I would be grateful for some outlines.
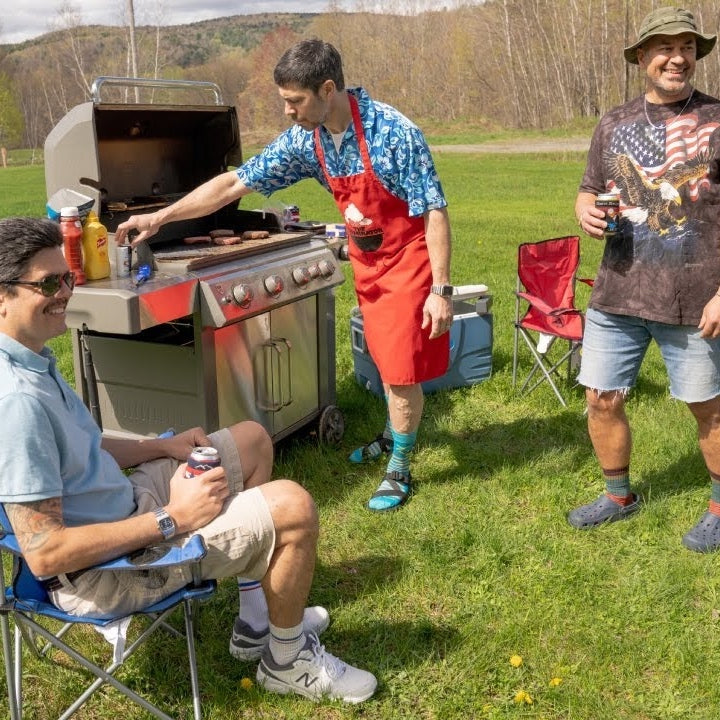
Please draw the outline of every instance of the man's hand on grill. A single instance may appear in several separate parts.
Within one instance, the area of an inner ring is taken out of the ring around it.
[[[156,234],[162,224],[159,220],[156,213],[148,213],[146,214],[134,215],[124,222],[118,225],[115,236],[115,241],[117,245],[126,244],[127,240],[134,247]]]

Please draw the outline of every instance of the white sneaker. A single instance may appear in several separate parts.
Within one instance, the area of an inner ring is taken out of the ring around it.
[[[268,644],[270,635],[268,628],[256,631],[248,624],[236,616],[228,651],[237,659],[244,661],[258,660],[262,655],[263,651]],[[303,618],[303,629],[306,634],[312,633],[319,635],[326,630],[329,625],[330,619],[328,611],[320,606],[305,608]]]
[[[267,690],[281,694],[295,693],[314,700],[323,698],[338,699],[348,703],[360,703],[371,697],[375,691],[377,684],[376,678],[370,673],[347,664],[326,651],[315,634],[308,634],[306,643],[294,661],[286,665],[278,665],[273,659],[269,649],[264,652],[256,674],[257,682]]]

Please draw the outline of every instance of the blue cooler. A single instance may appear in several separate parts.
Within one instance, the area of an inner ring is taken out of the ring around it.
[[[492,300],[485,285],[457,286],[453,295],[454,320],[450,331],[450,355],[448,371],[442,376],[423,383],[424,393],[430,393],[438,390],[463,387],[475,384],[490,377],[492,370],[493,321],[490,311]],[[384,397],[383,385],[377,368],[368,351],[365,340],[363,318],[356,307],[350,319],[351,342],[355,380],[363,387],[379,396]]]

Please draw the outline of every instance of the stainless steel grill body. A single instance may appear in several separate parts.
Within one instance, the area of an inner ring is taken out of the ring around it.
[[[317,420],[322,439],[337,441],[342,433],[342,418],[335,407],[335,287],[345,281],[336,256],[324,240],[309,233],[283,233],[276,216],[226,207],[209,217],[168,225],[138,254],[141,261],[152,263],[155,272],[147,282],[135,287],[132,278],[111,278],[76,287],[68,309],[68,324],[72,329],[76,386],[107,434],[147,435],[201,424],[208,431],[248,418],[261,422],[276,441]],[[47,196],[64,187],[92,196],[111,237],[118,224],[141,206],[169,202],[227,168],[229,157],[239,163],[239,136],[234,108],[220,105],[168,106],[102,103],[97,98],[70,111],[49,135],[45,148]],[[184,246],[181,238],[206,234],[214,228],[230,228],[236,231],[267,229],[271,237],[234,246]]]

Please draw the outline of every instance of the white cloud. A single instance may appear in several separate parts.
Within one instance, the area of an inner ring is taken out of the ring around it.
[[[468,2],[468,0],[257,0],[241,2],[237,0],[133,0],[136,26],[159,23],[163,26],[185,24],[222,17],[245,14],[293,12],[314,13],[328,12],[331,6],[347,10],[360,10],[376,12],[413,13],[433,8],[454,7]],[[80,18],[80,25],[124,25],[128,0],[15,0],[13,12],[0,15],[0,44],[17,43],[42,35],[58,27],[60,8],[70,6]],[[480,4],[486,0],[469,0]],[[4,0],[10,4],[14,0]]]
[[[133,0],[136,25],[150,24],[159,21],[161,25],[179,25],[232,15],[268,12],[326,12],[329,6],[328,0],[262,0],[242,3],[234,0],[148,0]],[[0,43],[17,43],[49,32],[57,26],[60,8],[64,5],[63,0],[23,0],[17,2],[12,13],[0,14]],[[123,25],[127,0],[77,0],[70,5],[77,11],[82,25]]]

